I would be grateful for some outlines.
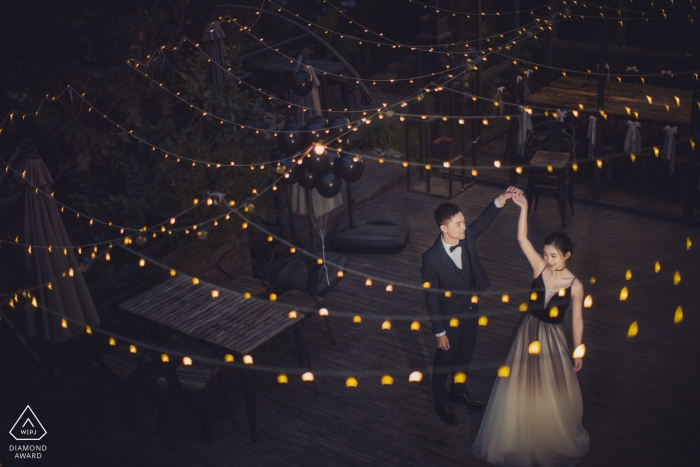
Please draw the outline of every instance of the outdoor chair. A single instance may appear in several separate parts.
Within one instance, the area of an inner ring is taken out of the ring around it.
[[[112,346],[93,337],[91,344],[92,348],[92,360],[96,371],[94,375],[94,396],[99,411],[100,405],[101,383],[107,379],[112,387],[117,389],[126,398],[127,414],[130,423],[136,425],[135,412],[135,398],[136,374],[144,366],[154,361],[153,357],[134,345],[123,343]]]
[[[182,398],[184,404],[191,400],[196,404],[199,417],[207,443],[211,443],[211,434],[208,419],[209,414],[208,405],[208,397],[211,387],[218,382],[231,412],[233,415],[234,411],[225,388],[220,366],[208,361],[216,358],[218,353],[212,353],[206,356],[205,361],[199,362],[195,359],[191,365],[185,365],[178,359],[173,358],[170,362],[161,362],[162,373],[156,382],[159,390],[158,405],[158,416],[157,427],[158,433],[162,434],[163,409],[165,404],[165,400],[169,394],[176,394]]]
[[[267,238],[257,238],[235,246],[224,253],[217,262],[217,267],[233,281],[225,285],[235,290],[259,296],[266,296],[270,293],[276,293],[279,301],[301,309],[318,308],[323,307],[323,297],[341,280],[335,272],[327,274],[323,265],[318,264],[317,259],[300,253],[283,255],[287,250],[285,245],[274,242],[267,242]],[[239,274],[235,276],[225,268],[224,264],[227,257],[236,254],[243,265],[238,267]],[[327,316],[324,317],[331,344],[335,343]],[[328,253],[334,260],[344,262],[346,258],[335,253]],[[257,285],[256,281],[263,285],[264,290],[251,287]],[[249,271],[250,275],[245,274]]]
[[[529,211],[536,210],[539,203],[540,196],[545,192],[554,193],[559,203],[560,217],[564,228],[566,217],[566,203],[567,198],[573,214],[574,212],[573,200],[574,184],[573,171],[571,165],[576,159],[575,151],[576,147],[575,132],[572,126],[560,121],[548,121],[535,126],[528,142],[526,155],[529,164],[533,163],[533,159],[538,152],[559,153],[568,153],[567,162],[565,167],[550,171],[545,167],[529,167],[527,194]]]

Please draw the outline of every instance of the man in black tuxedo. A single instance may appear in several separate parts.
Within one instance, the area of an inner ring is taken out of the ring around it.
[[[436,292],[429,290],[425,292],[426,302],[437,344],[433,367],[432,384],[435,409],[444,422],[454,425],[458,423],[448,402],[460,403],[474,409],[482,409],[484,404],[470,396],[465,383],[452,383],[449,392],[446,388],[447,377],[460,372],[467,374],[474,349],[478,326],[479,309],[478,300],[472,298],[487,289],[490,284],[488,277],[478,258],[475,241],[496,217],[508,199],[522,191],[514,187],[510,187],[487,206],[477,219],[467,227],[465,218],[458,206],[452,203],[441,204],[434,212],[435,221],[441,232],[434,244],[423,254],[421,274],[423,282],[429,282],[429,289],[444,291]],[[449,324],[452,318],[458,318],[458,326],[454,327]],[[446,289],[454,293],[449,298],[445,293]]]

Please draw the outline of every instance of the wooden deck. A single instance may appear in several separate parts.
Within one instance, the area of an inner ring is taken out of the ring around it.
[[[472,459],[469,447],[477,432],[483,415],[457,406],[458,428],[442,424],[431,406],[429,368],[435,347],[421,292],[395,286],[393,293],[386,293],[382,282],[366,288],[365,277],[347,275],[327,298],[325,305],[332,315],[340,311],[365,315],[361,324],[353,324],[350,318],[331,319],[336,345],[331,347],[321,319],[309,319],[306,334],[321,395],[315,397],[311,386],[290,373],[289,385],[277,385],[275,373],[260,373],[256,381],[259,442],[251,444],[237,371],[224,374],[237,414],[231,419],[219,388],[212,393],[214,419],[212,445],[205,442],[193,407],[168,404],[163,436],[156,435],[156,399],[152,372],[143,375],[136,406],[139,427],[128,425],[118,392],[107,393],[98,413],[91,405],[85,409],[82,427],[73,442],[51,456],[58,465],[89,466],[371,466],[486,465]],[[587,355],[579,375],[584,401],[584,425],[590,433],[590,451],[581,466],[673,466],[696,465],[700,447],[695,437],[700,430],[700,414],[698,362],[700,355],[700,291],[700,230],[579,203],[566,229],[578,245],[571,268],[594,298],[593,308],[584,310]],[[480,256],[493,285],[482,301],[482,311],[490,315],[488,326],[480,328],[469,384],[473,393],[486,400],[520,314],[517,305],[526,300],[531,274],[514,236],[518,209],[509,203],[479,242]],[[431,212],[442,200],[398,186],[356,210],[358,220],[374,218],[409,223],[412,232],[408,248],[397,255],[350,255],[349,266],[371,276],[391,278],[395,282],[419,283],[420,257],[437,236]],[[285,334],[263,353],[254,356],[256,364],[292,368],[297,366],[293,336]],[[560,224],[555,199],[543,198],[531,219],[531,237],[535,242]],[[469,220],[474,218],[497,194],[497,188],[476,185],[455,198]],[[420,384],[408,383],[407,375],[417,369],[426,375]],[[395,375],[394,386],[381,386],[379,378],[386,373]],[[633,321],[638,321],[639,335],[629,339],[626,332]],[[674,312],[680,304],[684,310],[684,321],[674,325]],[[392,330],[380,330],[385,315],[394,316]],[[346,388],[344,379],[354,375],[360,382],[358,388]],[[411,319],[419,319],[424,324],[419,332],[408,330]],[[622,303],[618,297],[622,286],[629,288],[629,298]],[[680,270],[682,281],[674,287],[673,273]],[[696,244],[687,252],[686,237],[691,237]],[[510,303],[501,303],[500,294],[509,293]],[[624,280],[627,268],[634,274],[630,281]],[[654,261],[661,263],[660,273],[654,273]],[[592,275],[597,279],[595,286],[588,283]]]

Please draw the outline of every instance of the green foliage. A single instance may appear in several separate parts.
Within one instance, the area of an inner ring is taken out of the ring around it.
[[[44,18],[46,30],[55,30],[52,36],[45,35],[39,43],[43,49],[25,70],[10,77],[18,88],[29,88],[32,98],[27,108],[35,107],[45,94],[56,95],[69,83],[76,95],[65,93],[56,101],[44,106],[36,117],[25,122],[22,130],[30,132],[55,179],[56,197],[88,215],[129,227],[140,227],[162,221],[192,206],[192,198],[205,199],[207,192],[222,192],[240,203],[271,174],[268,170],[229,168],[231,161],[238,165],[265,161],[273,142],[252,130],[220,122],[214,115],[254,128],[269,128],[276,119],[275,110],[260,98],[254,98],[229,75],[219,91],[207,79],[209,65],[207,57],[190,45],[182,44],[177,51],[157,51],[161,44],[178,45],[183,33],[198,38],[206,22],[207,8],[200,5],[192,12],[188,1],[164,2],[131,0],[126,2],[83,2],[67,12],[61,11],[61,5],[46,5],[46,11],[57,16]],[[93,226],[88,230],[83,222],[68,223],[74,243],[100,241],[118,236],[115,230]],[[202,207],[178,219],[177,226],[194,225],[214,217],[222,208]],[[225,54],[234,75],[239,69],[238,47],[229,34]],[[137,67],[147,78],[126,65],[129,58],[146,62],[150,64]],[[121,127],[115,127],[79,98],[79,94]],[[175,154],[205,162],[194,165],[182,159],[178,163]],[[265,214],[265,203],[256,202],[256,215]],[[206,116],[172,95],[207,111]],[[153,150],[136,138],[149,142],[163,150]],[[226,233],[226,229],[209,229],[218,234]],[[189,31],[186,23],[195,24]]]

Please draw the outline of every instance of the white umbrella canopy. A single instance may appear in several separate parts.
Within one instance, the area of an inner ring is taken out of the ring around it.
[[[51,185],[53,181],[47,167],[39,157],[35,155],[27,159],[23,183],[27,184],[25,200],[25,243],[33,247],[25,252],[25,263],[33,281],[33,286],[40,286],[32,293],[38,300],[38,308],[32,308],[28,314],[28,334],[31,338],[42,331],[45,338],[53,343],[62,342],[78,335],[85,331],[86,325],[93,326],[99,325],[100,321],[77,260],[56,202],[51,195]]]

